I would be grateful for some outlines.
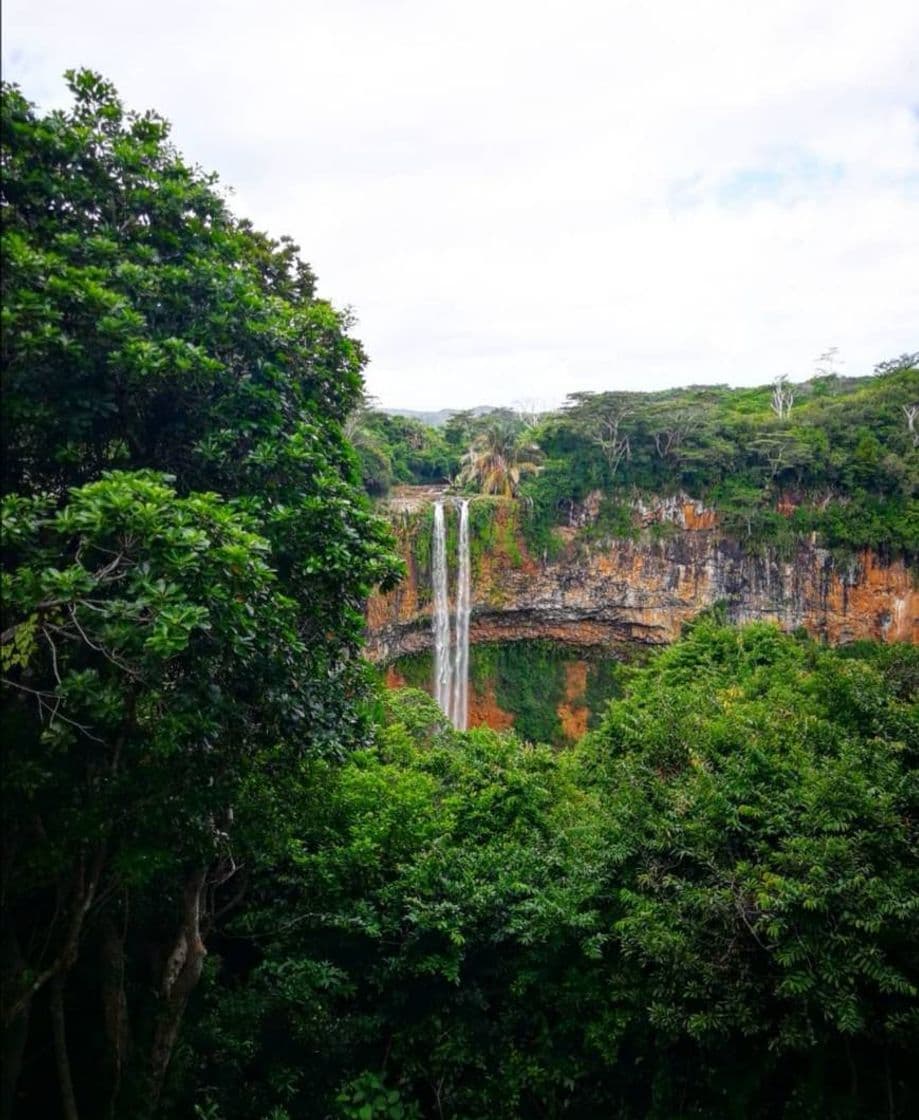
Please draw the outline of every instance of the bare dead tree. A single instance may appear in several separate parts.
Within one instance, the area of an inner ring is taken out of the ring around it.
[[[527,428],[531,428],[538,422],[542,415],[548,411],[545,401],[534,398],[523,398],[513,402],[512,408],[514,413]]]
[[[793,439],[780,436],[764,436],[754,441],[751,445],[756,454],[767,463],[770,473],[770,481],[774,480],[782,471],[788,468],[800,468],[805,464],[807,457],[798,443]]]
[[[774,380],[771,406],[778,419],[786,419],[790,414],[794,399],[794,393],[788,382],[787,375],[782,375]]]
[[[701,422],[701,416],[699,412],[691,409],[682,409],[675,412],[666,419],[666,426],[654,434],[655,447],[660,458],[678,458],[680,448],[683,442],[692,432],[696,430]]]
[[[908,430],[912,438],[913,447],[919,446],[919,433],[916,429],[916,420],[919,415],[919,404],[902,405],[902,407],[906,420]]]
[[[607,411],[598,417],[598,426],[591,437],[592,441],[600,448],[609,466],[612,478],[614,477],[622,461],[630,461],[631,457],[630,437],[622,432],[623,423],[634,411],[630,408],[623,406]]]
[[[814,366],[815,375],[822,377],[838,377],[838,366],[844,364],[838,357],[839,351],[838,347],[834,346],[824,351],[815,359]]]
[[[360,398],[345,419],[343,426],[345,436],[349,441],[353,441],[355,437],[366,424],[368,418],[371,413],[379,410],[379,399],[367,393],[362,393]]]
[[[6,993],[7,1001],[3,1009],[3,1026],[6,1030],[29,1007],[34,996],[50,982],[67,974],[77,960],[85,919],[95,901],[104,867],[106,852],[104,844],[99,844],[88,858],[88,852],[81,852],[74,863],[71,882],[61,908],[67,907],[67,916],[60,944],[55,954],[43,968],[28,970],[24,967],[21,974],[15,978],[17,986]]]
[[[836,500],[843,502],[847,499],[839,497],[831,488],[826,488],[814,493],[812,499],[813,505],[823,513],[832,501]]]
[[[905,352],[895,358],[885,360],[876,364],[873,371],[876,376],[885,376],[904,372],[919,367],[919,352]]]

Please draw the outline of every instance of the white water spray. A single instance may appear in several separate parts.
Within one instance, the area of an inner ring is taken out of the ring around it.
[[[434,648],[435,652],[434,675],[435,698],[442,711],[449,715],[451,692],[450,629],[447,580],[446,539],[443,502],[436,502],[434,508],[433,549],[432,563]]]
[[[460,507],[460,518],[458,548],[458,569],[456,595],[456,618],[452,717],[454,725],[458,730],[466,730],[468,718],[468,674],[469,652],[470,590],[469,507],[469,500],[462,500]]]

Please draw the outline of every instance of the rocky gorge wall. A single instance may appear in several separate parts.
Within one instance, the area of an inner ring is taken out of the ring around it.
[[[835,644],[863,638],[919,642],[919,594],[913,572],[902,560],[887,561],[869,551],[841,562],[812,542],[799,544],[792,556],[752,551],[720,530],[716,512],[684,496],[633,504],[635,532],[629,539],[591,534],[600,503],[596,495],[572,514],[571,525],[557,530],[557,549],[536,557],[526,546],[516,502],[482,498],[472,504],[488,503],[485,535],[473,556],[471,643],[543,640],[611,650],[623,643],[660,644],[675,640],[683,623],[705,608],[721,602],[732,621],[771,620],[786,629],[803,627],[812,635]],[[407,578],[394,591],[371,598],[367,608],[367,653],[372,660],[385,665],[404,655],[430,649],[432,644],[430,586],[425,537],[433,491],[403,488],[386,507],[399,536],[407,568]]]

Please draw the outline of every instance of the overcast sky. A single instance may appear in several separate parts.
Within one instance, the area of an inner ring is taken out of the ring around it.
[[[322,295],[354,309],[370,359],[368,388],[387,405],[430,409],[530,400],[554,403],[575,389],[657,388],[700,382],[757,383],[781,374],[808,377],[820,352],[836,345],[846,373],[867,373],[877,361],[919,348],[919,8],[913,0],[601,0],[487,0],[180,0],[3,0],[3,73],[42,106],[67,104],[62,71],[88,65],[114,82],[130,108],[155,108],[173,122],[175,140],[188,159],[215,171],[234,189],[233,208],[273,234],[291,233],[318,274]]]

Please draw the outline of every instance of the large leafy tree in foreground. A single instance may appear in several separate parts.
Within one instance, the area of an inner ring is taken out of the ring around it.
[[[289,241],[274,242],[230,214],[211,177],[182,162],[160,117],[126,113],[112,88],[96,75],[70,74],[73,109],[42,115],[13,87],[4,87],[2,124],[4,499],[3,733],[8,747],[4,801],[2,969],[4,1044],[3,1116],[13,1108],[18,1080],[29,1089],[31,1109],[46,1107],[42,1055],[53,1047],[65,1116],[76,1117],[81,1097],[98,1114],[154,1111],[188,999],[201,973],[208,939],[245,890],[249,855],[283,839],[284,795],[305,754],[340,752],[362,739],[361,601],[374,584],[396,578],[387,532],[367,511],[341,423],[360,395],[363,355],[345,317],[315,295],[313,274]],[[67,1033],[76,1016],[89,1031]]]

